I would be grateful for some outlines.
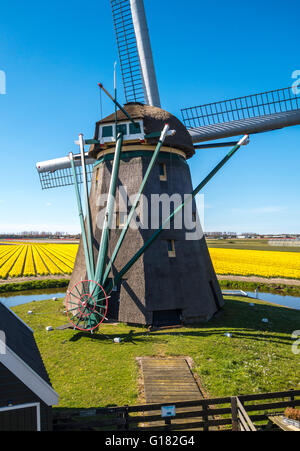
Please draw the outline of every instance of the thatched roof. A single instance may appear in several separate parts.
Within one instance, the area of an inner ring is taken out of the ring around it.
[[[170,124],[170,129],[176,130],[176,134],[173,136],[167,137],[164,146],[173,147],[182,150],[186,153],[187,158],[191,158],[195,152],[191,137],[186,128],[179,119],[168,112],[162,109],[138,103],[131,103],[124,106],[125,109],[134,120],[142,119],[144,123],[144,129],[146,134],[148,134],[161,131],[166,123]],[[114,113],[96,123],[95,139],[97,139],[99,135],[99,126],[106,123],[111,123],[115,121],[115,115]],[[97,146],[92,146],[89,153],[91,157],[95,158],[101,149]],[[128,119],[122,111],[118,110],[117,115],[118,121],[124,121]],[[158,138],[154,138],[150,139],[147,139],[147,144],[155,144],[158,142]]]

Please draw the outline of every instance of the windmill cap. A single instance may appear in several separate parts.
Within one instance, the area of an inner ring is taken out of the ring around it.
[[[190,135],[183,123],[180,120],[170,113],[160,108],[139,103],[129,103],[123,106],[133,120],[143,120],[144,127],[144,131],[146,135],[157,132],[161,133],[165,125],[168,124],[171,130],[175,130],[176,134],[165,137],[164,147],[170,147],[182,150],[185,154],[187,159],[192,157],[195,153],[193,143]],[[96,123],[95,139],[98,139],[99,133],[99,127],[104,124],[110,123],[114,123],[115,119],[115,112],[100,121]],[[128,119],[124,113],[119,109],[117,112],[117,117],[118,121],[128,121]],[[99,150],[96,145],[90,149],[89,155],[95,158]],[[147,144],[156,145],[159,138],[147,138],[146,140]]]

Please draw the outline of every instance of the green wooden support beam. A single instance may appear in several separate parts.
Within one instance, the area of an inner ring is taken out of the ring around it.
[[[95,282],[101,281],[103,275],[104,267],[106,262],[108,245],[109,235],[109,229],[110,229],[114,212],[115,198],[116,189],[119,170],[121,152],[122,148],[123,139],[123,135],[120,133],[117,138],[116,148],[112,170],[111,180],[110,185],[105,216],[103,225],[101,241],[100,244],[98,257],[95,274]]]
[[[105,273],[101,282],[103,286],[104,285],[108,277],[112,267],[116,259],[120,249],[128,230],[134,214],[140,200],[142,194],[151,172],[157,160],[160,151],[163,144],[168,133],[170,128],[168,124],[166,124],[163,130],[160,134],[160,139],[157,145],[150,162],[145,175],[141,184],[137,195],[133,203],[132,207],[128,216],[126,224],[123,229],[117,244],[114,250],[110,261],[105,271]]]
[[[69,156],[74,183],[77,202],[78,210],[80,221],[82,236],[83,243],[85,256],[86,265],[88,277],[90,279],[92,279],[93,274],[92,274],[90,266],[90,259],[88,246],[87,241],[85,225],[80,194],[79,188],[74,161],[74,158],[73,153],[70,153]]]
[[[93,237],[93,233],[91,221],[91,216],[89,200],[89,194],[87,176],[86,168],[85,157],[84,143],[83,134],[79,134],[79,142],[81,157],[82,168],[83,180],[85,199],[86,211],[87,233],[87,239],[89,251],[90,267],[91,274],[94,279],[94,262],[93,247],[93,243],[92,239]]]
[[[101,144],[100,140],[92,139],[87,139],[86,141],[85,139],[85,144],[88,145],[97,144]]]
[[[161,228],[158,229],[133,257],[122,269],[116,276],[114,280],[109,282],[105,288],[106,292],[110,292],[114,286],[117,286],[120,281],[124,276],[146,251],[161,234],[169,223],[187,204],[193,200],[195,196],[199,193],[214,176],[233,156],[239,149],[248,139],[248,135],[245,135],[238,143],[220,162],[208,175],[195,189],[186,199],[181,205],[177,207],[174,211],[164,222]]]
[[[159,132],[151,132],[153,133],[145,134],[144,138],[145,136],[145,139],[148,139],[160,137],[161,133]]]

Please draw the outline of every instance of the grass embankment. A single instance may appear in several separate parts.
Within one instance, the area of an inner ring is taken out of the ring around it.
[[[32,281],[16,283],[0,284],[0,293],[8,293],[24,291],[39,290],[43,289],[56,288],[67,287],[69,283],[69,279],[43,279],[39,280],[32,280]]]
[[[253,282],[248,282],[229,280],[219,280],[220,287],[223,289],[236,289],[253,292],[258,288],[260,292],[264,292],[276,294],[281,295],[300,296],[300,286],[287,285],[279,284],[268,284]]]
[[[146,356],[171,356],[179,355],[190,356],[195,362],[194,372],[201,378],[203,386],[210,396],[223,396],[300,388],[300,380],[299,368],[300,356],[292,353],[292,332],[300,328],[300,312],[254,300],[255,306],[249,307],[249,301],[242,298],[231,299],[227,297],[226,305],[222,314],[208,323],[196,326],[149,333],[145,328],[131,327],[123,324],[113,325],[104,325],[99,332],[93,335],[71,330],[46,332],[45,327],[51,325],[55,327],[66,323],[61,302],[45,301],[15,307],[14,311],[34,329],[36,339],[54,388],[60,394],[60,408],[86,408],[90,407],[135,404],[139,403],[138,394],[138,368],[135,357]],[[113,337],[122,337],[123,343],[118,345],[113,343]],[[227,338],[223,335],[227,332],[231,332],[234,338]],[[262,318],[269,318],[269,324],[262,323]],[[27,310],[32,310],[34,315],[28,315]]]

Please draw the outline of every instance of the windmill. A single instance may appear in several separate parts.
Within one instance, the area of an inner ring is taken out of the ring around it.
[[[107,317],[121,322],[158,326],[207,321],[221,309],[224,303],[222,295],[198,218],[195,197],[201,190],[241,147],[249,142],[248,135],[300,124],[300,98],[288,88],[182,109],[183,122],[161,108],[160,99],[143,0],[111,0],[112,10],[126,100],[124,107],[117,101],[116,88],[114,97],[99,83],[100,89],[104,91],[114,104],[114,113],[96,123],[94,139],[85,140],[82,134],[77,142],[80,148],[79,154],[36,164],[43,190],[74,184],[82,232],[82,236],[66,299],[67,312],[71,323],[77,329],[94,331]],[[197,149],[232,146],[231,150],[194,190],[187,160],[193,157]],[[152,198],[165,195],[169,199],[176,194],[182,199],[167,212],[159,212],[156,226],[152,224],[153,212],[149,207]],[[142,213],[150,211],[150,227],[130,227],[138,222]],[[192,221],[176,227],[176,219],[185,211],[190,211]],[[79,187],[83,183],[86,210],[84,215]],[[237,141],[208,143],[212,141],[243,135]],[[85,151],[85,145],[90,145],[89,152]]]

